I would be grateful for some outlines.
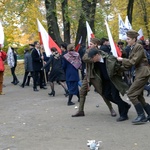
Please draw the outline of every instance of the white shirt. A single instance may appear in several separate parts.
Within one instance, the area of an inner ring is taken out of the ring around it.
[[[101,56],[100,63],[104,63],[104,60]]]

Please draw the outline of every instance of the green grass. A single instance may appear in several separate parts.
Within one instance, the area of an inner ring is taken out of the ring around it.
[[[24,63],[23,62],[19,62],[17,63],[16,72],[15,70],[16,75],[23,75],[24,73]],[[5,65],[4,77],[5,76],[11,76],[11,71],[9,66],[7,65]]]

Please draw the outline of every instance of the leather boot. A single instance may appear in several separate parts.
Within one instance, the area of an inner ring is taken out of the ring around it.
[[[142,106],[141,103],[139,103],[135,105],[134,106],[138,115],[132,122],[134,125],[142,124],[146,123],[147,119],[146,119],[144,111]]]
[[[71,116],[73,117],[80,117],[85,116],[84,111],[79,111],[74,115]]]
[[[71,101],[73,96],[72,94],[69,94],[68,102],[67,105],[69,106],[74,105],[76,104]]]
[[[150,121],[150,105],[148,104],[147,103],[144,107],[144,109],[148,116],[147,117],[147,121]]]
[[[53,96],[54,98],[55,94],[55,91],[53,89],[50,94],[49,92],[48,94],[49,96]]]

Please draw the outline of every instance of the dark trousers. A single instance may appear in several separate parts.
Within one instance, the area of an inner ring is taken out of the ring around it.
[[[120,116],[125,117],[127,117],[128,103],[127,103],[124,101],[122,99],[119,94],[118,88],[117,90],[113,83],[109,80],[105,80],[103,83],[103,87],[102,91],[103,89],[103,94],[106,98],[107,99],[116,104],[118,107],[119,112]]]
[[[23,81],[22,86],[25,86],[25,83],[29,74],[30,73],[33,78],[33,72],[27,71],[25,71]]]
[[[36,89],[37,87],[37,83],[39,78],[39,84],[41,89],[43,87],[42,83],[43,79],[43,71],[34,71],[33,74],[33,89]]]
[[[12,67],[11,69],[11,73],[13,77],[13,81],[14,83],[18,81],[17,77],[15,73],[15,71],[16,67]]]

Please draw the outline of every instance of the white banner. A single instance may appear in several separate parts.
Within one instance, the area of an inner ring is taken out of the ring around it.
[[[7,63],[10,68],[14,67],[14,62],[15,64],[14,60],[14,57],[13,52],[11,48],[12,47],[9,47],[7,53]]]
[[[121,14],[118,14],[119,28],[119,39],[124,40],[128,39],[127,38],[126,33],[128,30],[123,21],[120,15]]]

